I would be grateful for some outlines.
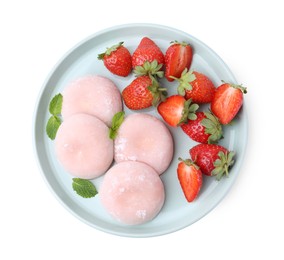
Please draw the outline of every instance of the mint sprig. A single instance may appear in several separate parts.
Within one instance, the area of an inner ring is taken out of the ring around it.
[[[84,179],[78,178],[74,178],[72,179],[73,181],[72,186],[74,191],[80,196],[84,198],[91,198],[98,194],[98,192],[96,188],[91,181]]]
[[[112,124],[110,128],[109,129],[109,138],[113,140],[114,139],[116,138],[117,134],[117,132],[120,126],[124,120],[125,113],[122,111],[117,113],[113,116],[112,120]]]
[[[48,121],[46,127],[46,132],[48,136],[51,140],[54,140],[58,129],[61,124],[61,120],[59,116],[60,116],[62,107],[63,98],[62,94],[58,93],[60,94],[55,95],[50,102],[49,107],[49,111],[51,115],[51,116]]]

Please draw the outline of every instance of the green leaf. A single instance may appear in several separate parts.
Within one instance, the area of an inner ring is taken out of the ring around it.
[[[61,114],[61,113],[63,98],[62,94],[58,93],[60,94],[55,95],[51,101],[49,105],[49,111],[52,115],[56,116],[60,114]]]
[[[234,163],[233,156],[234,158],[235,152],[232,151],[227,153],[228,152],[224,153],[223,151],[220,151],[218,154],[219,158],[215,160],[214,164],[215,168],[211,173],[213,175],[217,177],[215,178],[219,181],[224,175],[229,176],[229,170],[232,166]]]
[[[113,140],[114,139],[116,138],[117,134],[117,132],[124,119],[125,113],[122,111],[117,113],[113,116],[112,120],[112,124],[110,128],[109,129],[109,138]]]
[[[95,196],[98,192],[96,188],[91,181],[84,179],[78,178],[74,178],[72,179],[73,181],[72,186],[74,191],[80,196],[84,198],[90,198]]]
[[[192,104],[191,104],[189,108],[189,112],[195,113],[198,109],[199,107],[199,105],[194,103]]]
[[[105,56],[110,56],[112,52],[117,50],[117,49],[123,45],[123,42],[119,42],[118,44],[114,45],[109,48],[107,48],[107,50],[103,53],[98,54],[97,58],[100,60],[103,60]]]
[[[205,128],[205,133],[210,135],[208,139],[208,143],[215,143],[219,141],[219,139],[223,138],[223,135],[222,126],[219,121],[217,117],[215,117],[210,111],[208,112],[204,112],[204,113],[206,117],[201,122],[201,126],[202,124]]]
[[[196,114],[194,113],[189,113],[187,118],[190,120],[196,120],[197,118]]]
[[[48,136],[51,140],[54,140],[56,136],[57,131],[60,125],[61,125],[61,121],[58,117],[53,115],[53,116],[50,117],[47,123],[46,128],[46,132]]]
[[[190,71],[189,72],[187,68],[185,68],[182,73],[180,78],[178,78],[171,76],[171,77],[179,82],[178,88],[177,90],[179,94],[180,95],[184,96],[186,92],[186,90],[192,90],[192,85],[190,83],[194,81],[196,78],[196,76],[194,75],[192,70]]]
[[[158,64],[158,62],[159,61],[155,60],[151,62],[147,61],[146,60],[142,66],[136,66],[134,69],[134,73],[136,77],[146,75],[151,76],[151,75],[155,77],[161,78],[164,76],[164,72],[161,70],[163,65],[164,64]]]

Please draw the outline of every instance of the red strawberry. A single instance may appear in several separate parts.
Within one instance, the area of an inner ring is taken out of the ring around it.
[[[181,95],[185,96],[186,100],[191,98],[193,102],[200,103],[209,103],[212,101],[215,90],[216,89],[212,81],[205,75],[201,73],[194,71],[188,71],[186,68],[182,73],[180,78],[174,78],[180,82],[180,83],[178,87],[178,93]]]
[[[142,66],[146,61],[151,62],[155,60],[157,60],[158,64],[164,64],[164,56],[162,52],[159,47],[155,44],[156,43],[147,37],[144,37],[141,41],[137,48],[134,52],[132,56],[132,67],[134,68],[137,66]]]
[[[159,82],[151,76],[140,76],[131,82],[122,92],[122,96],[126,106],[130,109],[137,110],[147,108],[151,106],[157,106],[160,101],[164,100],[165,96],[166,89],[160,87]]]
[[[197,142],[204,143],[212,143],[216,142],[223,136],[222,133],[222,127],[218,120],[212,113],[208,112],[196,112],[196,114],[197,118],[195,120],[191,120],[186,123],[181,125],[182,130],[192,139]]]
[[[104,64],[108,70],[112,73],[116,75],[125,77],[129,75],[132,69],[132,60],[131,55],[127,48],[126,49],[123,45],[122,46],[123,42],[118,43],[120,44],[115,45],[110,48],[107,48],[106,52],[104,53],[99,54],[98,57],[99,60],[103,60]]]
[[[178,165],[177,172],[178,178],[184,194],[188,202],[192,202],[197,196],[198,195],[202,185],[202,173],[197,165],[194,164],[190,159],[184,160],[183,161],[180,157],[179,160],[181,161]]]
[[[181,42],[174,41],[171,46],[167,49],[165,56],[165,76],[167,80],[171,82],[175,79],[170,76],[172,76],[178,78],[180,77],[185,68],[189,69],[190,66],[192,61],[193,52],[191,46],[185,42]]]
[[[246,88],[245,88],[240,85],[231,84],[227,83],[224,83],[216,89],[211,105],[211,109],[214,114],[219,118],[220,123],[225,124],[229,124],[236,115],[241,107],[243,103],[243,94],[246,94],[247,92]]]
[[[192,120],[196,119],[195,111],[200,107],[196,104],[191,104],[191,100],[186,101],[184,97],[179,95],[174,95],[174,96],[167,97],[165,101],[160,103],[158,107],[158,111],[159,113],[165,121],[166,122],[170,125],[175,127],[183,123],[187,122],[188,119]]]
[[[235,152],[230,152],[222,146],[215,144],[199,144],[191,148],[189,152],[193,161],[199,166],[203,174],[210,176],[214,175],[219,181],[225,173],[228,177],[229,168],[233,165],[234,161],[233,159]]]

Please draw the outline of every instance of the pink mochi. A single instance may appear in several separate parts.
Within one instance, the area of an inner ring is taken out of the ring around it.
[[[100,76],[89,75],[78,79],[74,81],[67,85],[63,92],[63,101],[61,114],[64,120],[71,115],[78,113],[84,113],[89,114],[95,116],[101,120],[109,126],[111,125],[111,122],[113,115],[122,110],[122,105],[121,96],[119,91],[117,87],[110,79]]]
[[[72,175],[78,177],[85,179],[92,179],[97,177],[106,172],[113,161],[113,141],[108,136],[108,128],[105,123],[104,123],[96,117],[85,114],[76,114],[69,117],[62,122],[57,132],[55,142],[55,151],[58,159],[64,169]]]
[[[118,134],[115,140],[114,146],[115,154],[115,162],[130,161],[136,161],[143,162],[155,169],[158,174],[162,174],[169,166],[173,157],[173,150],[174,148],[173,139],[168,129],[165,124],[155,117],[147,114],[132,114],[127,116],[118,131]]]
[[[155,170],[149,166],[143,163],[130,161],[119,163],[110,168],[105,175],[99,191],[101,203],[106,210],[112,217],[121,222],[128,225],[135,225],[147,222],[153,219],[160,211],[164,203],[165,197],[164,186],[159,176]]]

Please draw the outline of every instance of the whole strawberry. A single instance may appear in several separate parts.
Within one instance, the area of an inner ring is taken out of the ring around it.
[[[192,99],[192,101],[200,104],[203,103],[210,103],[212,100],[216,89],[212,81],[205,75],[201,73],[194,71],[188,71],[186,68],[182,73],[180,78],[174,78],[179,81],[178,92],[181,95],[185,96],[186,99]]]
[[[168,81],[172,82],[175,79],[172,77],[179,78],[184,70],[185,69],[189,69],[192,61],[193,52],[191,46],[185,42],[182,42],[174,41],[168,48],[165,55],[165,76]]]
[[[216,176],[216,179],[219,180],[222,178],[225,173],[227,177],[229,173],[229,169],[234,163],[233,158],[235,154],[234,152],[231,152],[222,146],[215,144],[198,144],[189,150],[192,159],[200,168],[203,174],[210,176]]]
[[[243,103],[243,94],[246,94],[247,92],[246,88],[239,85],[224,83],[217,88],[212,100],[211,105],[211,109],[214,114],[219,118],[220,123],[224,124],[228,124],[233,120],[240,109]]]
[[[189,120],[193,120],[197,118],[195,114],[196,110],[200,107],[196,104],[191,104],[191,100],[187,100],[182,96],[178,95],[174,95],[167,98],[162,102],[159,104],[158,109],[157,107],[159,113],[162,117],[166,123],[167,123],[171,126],[175,127],[187,122]]]
[[[132,67],[134,68],[137,66],[141,66],[147,61],[151,63],[152,61],[156,60],[158,64],[164,64],[164,55],[160,49],[156,44],[154,41],[147,37],[143,37],[138,46],[134,52],[132,56]]]
[[[158,81],[154,77],[145,75],[138,77],[131,82],[122,92],[122,97],[126,106],[130,109],[134,110],[138,110],[150,107],[151,106],[157,106],[159,102],[165,99],[166,89],[160,87]]]
[[[216,143],[219,139],[223,137],[222,128],[222,127],[217,118],[210,112],[196,112],[196,114],[197,118],[194,120],[190,120],[186,123],[181,125],[182,130],[192,139],[197,142],[202,143]]]
[[[178,177],[181,187],[186,198],[188,202],[192,202],[198,195],[200,191],[202,184],[202,173],[197,165],[193,163],[190,159],[184,160],[180,159],[179,157],[180,163],[178,164],[177,173]]]
[[[109,48],[107,48],[106,52],[99,54],[98,57],[99,60],[103,60],[105,67],[112,73],[116,75],[125,77],[129,75],[132,69],[132,58],[130,53],[127,48],[123,47],[123,42],[120,42],[120,43]]]

